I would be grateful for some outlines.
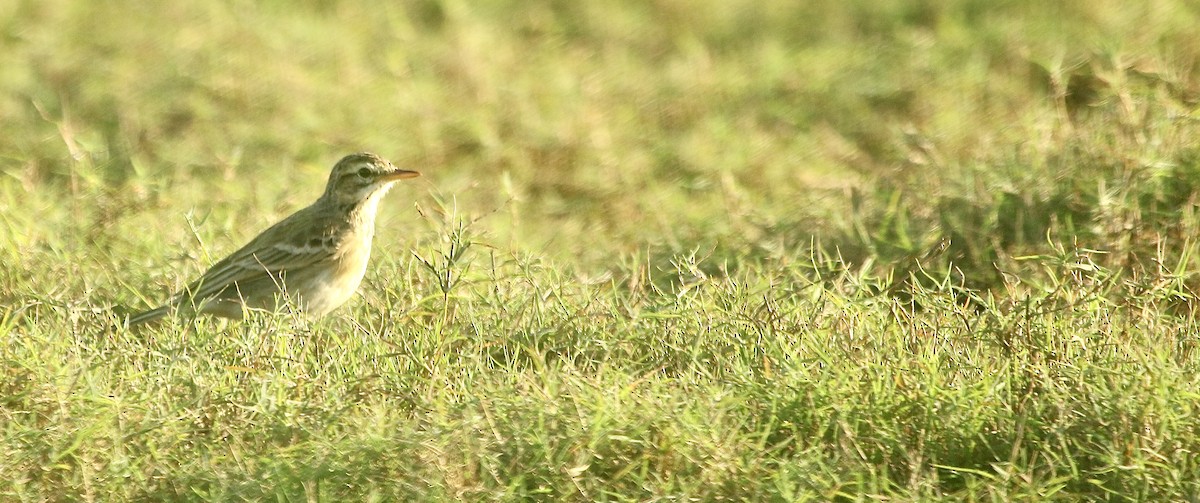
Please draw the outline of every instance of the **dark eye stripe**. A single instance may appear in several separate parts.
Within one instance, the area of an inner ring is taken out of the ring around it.
[[[360,177],[359,172],[366,168],[360,168],[359,170],[343,173],[339,175],[339,179],[344,179],[353,177],[356,178]]]

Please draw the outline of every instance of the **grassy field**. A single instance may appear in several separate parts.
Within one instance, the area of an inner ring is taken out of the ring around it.
[[[593,2],[502,0],[124,2],[72,0],[0,1],[0,501],[525,501],[1200,501],[1200,363],[1197,316],[1200,262],[1200,6],[1187,0],[1122,1],[608,0]],[[382,208],[372,265],[359,298],[318,322],[266,315],[240,324],[203,319],[135,331],[112,327],[120,316],[155,304],[266,226],[315,199],[336,159],[364,149],[425,174],[392,190]]]

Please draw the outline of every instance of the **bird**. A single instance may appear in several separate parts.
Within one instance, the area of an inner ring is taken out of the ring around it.
[[[420,176],[419,172],[397,168],[389,161],[373,153],[362,152],[346,156],[334,165],[323,193],[316,201],[270,227],[239,249],[216,263],[163,305],[128,318],[128,326],[142,325],[178,313],[192,316],[204,314],[239,320],[251,310],[275,310],[288,307],[310,318],[322,317],[348,301],[357,290],[365,274],[371,251],[378,203],[396,181]]]

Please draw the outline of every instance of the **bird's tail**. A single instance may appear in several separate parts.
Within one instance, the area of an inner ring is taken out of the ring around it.
[[[156,321],[161,319],[170,314],[172,308],[169,304],[164,306],[137,314],[128,319],[128,325],[133,326]]]

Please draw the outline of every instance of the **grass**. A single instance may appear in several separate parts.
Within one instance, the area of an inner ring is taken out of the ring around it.
[[[19,1],[0,4],[0,392],[0,500],[343,500],[1188,501],[1200,498],[1200,358],[1196,356],[1200,178],[1200,43],[1194,35],[1200,12],[1190,2],[933,2],[635,1],[575,2],[416,0],[377,5],[360,2],[227,2],[131,8],[118,2]],[[154,304],[255,233],[316,197],[334,160],[357,149],[375,151],[425,175],[392,191],[382,209],[373,261],[360,298],[316,323],[275,315],[232,324],[206,319],[138,332],[111,328],[118,315]]]

